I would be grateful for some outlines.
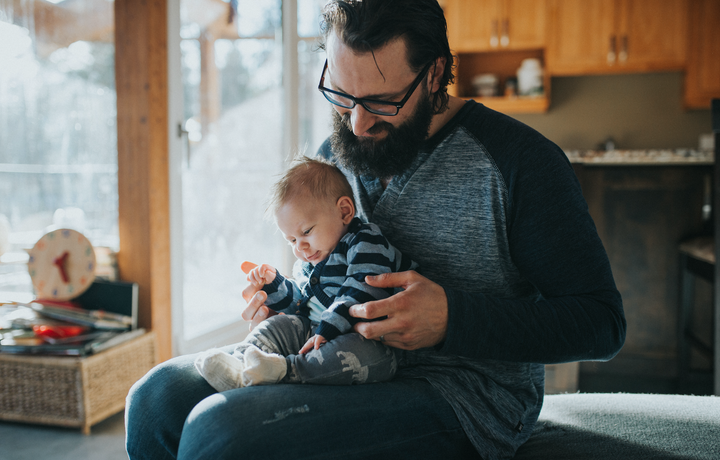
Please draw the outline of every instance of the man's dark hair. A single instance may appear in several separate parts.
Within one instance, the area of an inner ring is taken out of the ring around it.
[[[321,27],[322,40],[319,45],[320,49],[325,49],[325,43],[329,34],[335,31],[344,44],[358,52],[373,52],[396,38],[403,38],[407,46],[409,65],[417,73],[429,62],[441,57],[446,57],[446,64],[438,92],[433,95],[432,104],[435,113],[441,113],[447,109],[449,98],[446,87],[454,81],[453,69],[455,64],[447,39],[447,26],[443,11],[436,0],[332,0],[324,7]]]

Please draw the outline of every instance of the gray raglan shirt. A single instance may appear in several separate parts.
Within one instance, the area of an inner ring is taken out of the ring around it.
[[[355,191],[360,218],[377,224],[389,241],[421,267],[420,273],[444,287],[448,300],[449,314],[446,340],[432,350],[418,350],[406,353],[405,366],[397,375],[427,379],[451,404],[471,441],[484,458],[509,458],[530,435],[542,405],[544,390],[544,364],[584,360],[608,360],[618,352],[624,342],[626,326],[621,299],[614,282],[609,263],[572,168],[561,149],[532,129],[511,118],[470,101],[439,132],[425,142],[412,166],[403,175],[394,177],[384,191],[378,178],[348,176]],[[328,141],[321,147],[319,155],[333,158]]]

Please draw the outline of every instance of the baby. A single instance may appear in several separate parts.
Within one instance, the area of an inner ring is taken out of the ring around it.
[[[269,208],[279,229],[292,248],[297,260],[293,269],[293,279],[285,278],[267,263],[255,268],[248,275],[248,281],[264,290],[268,296],[265,305],[281,314],[268,318],[253,329],[246,339],[236,345],[231,355],[217,348],[201,354],[195,361],[196,368],[209,384],[219,391],[261,384],[292,383],[347,384],[385,381],[394,377],[399,351],[374,340],[369,340],[352,331],[352,326],[360,320],[349,315],[349,308],[354,305],[388,297],[395,292],[391,289],[374,288],[365,283],[365,276],[416,269],[417,265],[406,258],[388,242],[376,225],[356,219],[352,188],[341,171],[332,164],[317,159],[303,158],[287,171],[274,188]]]

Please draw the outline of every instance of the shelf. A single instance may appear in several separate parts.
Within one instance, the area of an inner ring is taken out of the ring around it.
[[[458,53],[457,71],[455,84],[448,88],[449,93],[465,99],[472,99],[502,113],[512,114],[529,113],[544,113],[548,111],[550,104],[550,76],[546,70],[543,78],[544,88],[544,95],[529,97],[518,96],[514,97],[479,97],[473,96],[472,79],[479,74],[492,73],[499,77],[499,91],[503,93],[505,84],[508,78],[516,77],[518,69],[524,59],[532,58],[537,59],[544,64],[544,51],[540,49],[532,49],[528,50],[512,50],[492,52]]]
[[[544,113],[548,111],[549,105],[549,100],[546,96],[532,97],[463,97],[463,99],[472,99],[492,109],[505,114],[518,113]]]

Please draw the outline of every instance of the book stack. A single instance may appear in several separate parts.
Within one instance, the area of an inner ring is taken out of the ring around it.
[[[0,305],[0,354],[26,354],[84,356],[97,353],[144,334],[146,330],[137,328],[137,309],[138,285],[134,283],[96,279],[88,290],[78,297],[68,302],[61,302],[38,299],[29,303],[12,302]]]

